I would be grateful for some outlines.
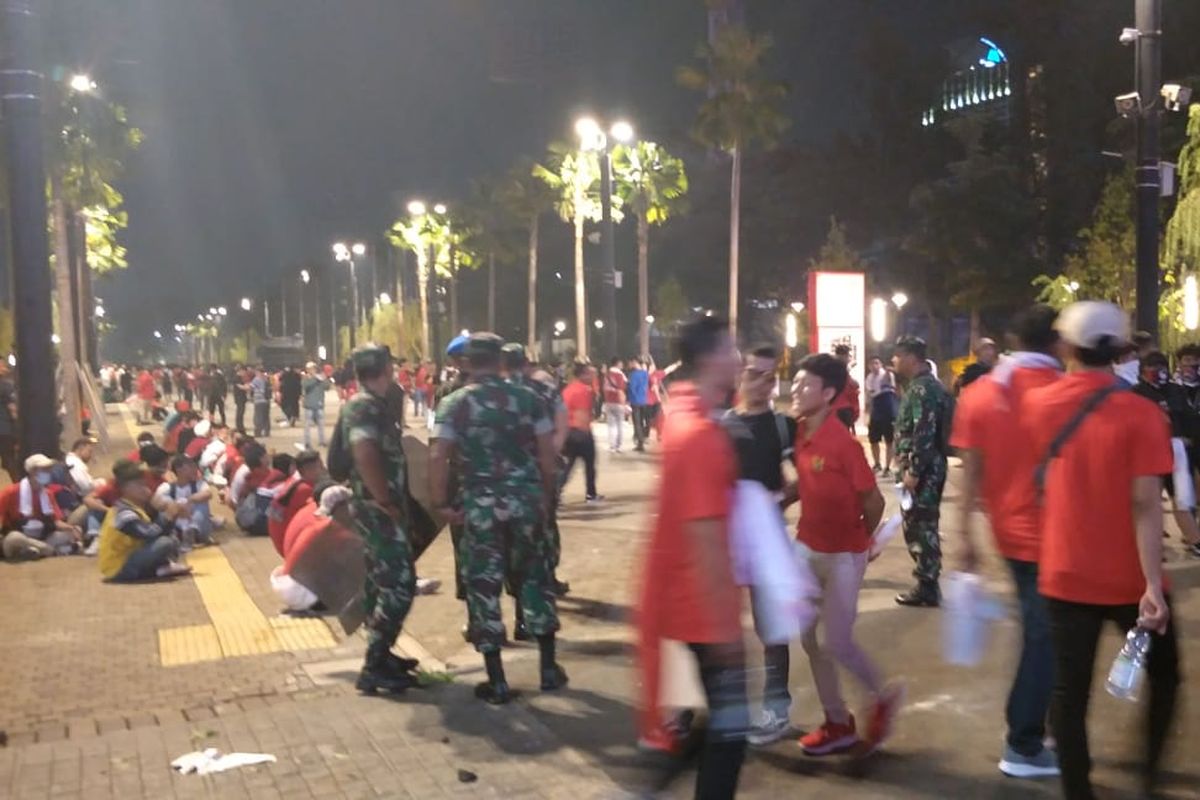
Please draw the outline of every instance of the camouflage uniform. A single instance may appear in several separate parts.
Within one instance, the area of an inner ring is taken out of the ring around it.
[[[466,600],[466,594],[461,548],[463,525],[453,523],[449,525],[455,564],[455,576],[456,598],[460,600]],[[443,401],[452,394],[465,386],[465,373],[460,370],[448,381],[441,384],[435,394],[433,407],[438,414]],[[460,506],[458,473],[452,463],[449,474],[448,496],[454,506]]]
[[[519,373],[510,378],[511,383],[528,389],[543,403],[546,414],[553,423],[560,411],[565,410],[561,394],[558,389],[540,380]],[[557,524],[557,511],[558,499],[557,494],[549,505],[549,514],[545,522],[548,569],[552,580],[560,561],[561,551],[560,535]]]
[[[343,440],[351,447],[361,441],[374,441],[379,445],[390,496],[378,500],[401,510],[401,522],[395,521],[372,503],[370,493],[356,470],[351,471],[350,484],[353,494],[351,505],[355,528],[365,543],[367,575],[364,592],[368,641],[372,647],[390,649],[398,636],[405,618],[412,605],[415,588],[414,552],[408,534],[410,510],[408,504],[406,460],[399,429],[385,399],[364,390],[354,396],[342,410],[339,419]]]
[[[439,406],[436,419],[436,437],[454,444],[456,457],[452,466],[458,473],[465,520],[460,553],[467,592],[468,638],[481,653],[498,653],[506,635],[500,609],[500,594],[506,579],[517,590],[528,632],[538,637],[557,632],[558,620],[548,572],[548,546],[541,526],[544,497],[537,457],[537,437],[551,433],[554,425],[536,395],[490,374],[451,395]]]
[[[916,564],[913,575],[923,584],[936,584],[941,570],[941,547],[939,533],[940,504],[947,475],[947,460],[942,448],[942,432],[943,416],[949,400],[945,387],[927,370],[909,382],[900,405],[896,427],[895,456],[900,474],[911,473],[918,478],[911,509],[903,513],[904,535],[909,552]]]

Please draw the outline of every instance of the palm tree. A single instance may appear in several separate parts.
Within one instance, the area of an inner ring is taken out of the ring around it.
[[[585,359],[588,353],[586,294],[583,251],[584,225],[587,220],[598,221],[601,217],[601,206],[598,191],[600,175],[599,159],[595,151],[579,151],[560,143],[551,145],[546,165],[535,165],[532,173],[557,193],[556,209],[563,220],[572,223],[574,228],[574,258],[577,356]]]
[[[770,148],[790,123],[777,106],[788,90],[782,83],[768,80],[762,76],[762,60],[773,44],[769,35],[754,36],[741,25],[732,25],[723,29],[711,43],[698,46],[696,55],[703,65],[679,67],[676,78],[683,87],[706,93],[706,98],[700,105],[692,133],[703,144],[729,153],[731,157],[729,313],[731,328],[736,337],[738,311],[740,205],[742,160],[745,150],[755,142]]]
[[[651,225],[663,225],[673,214],[681,211],[688,188],[688,181],[683,161],[672,155],[659,145],[649,141],[639,141],[631,145],[618,145],[613,152],[613,165],[616,189],[624,204],[637,216],[639,328],[639,354],[649,355],[649,292],[648,269],[649,231]]]
[[[546,182],[535,174],[536,165],[530,160],[522,159],[508,172],[502,194],[505,203],[516,218],[526,221],[528,234],[527,311],[527,344],[531,353],[535,351],[537,339],[537,284],[540,220],[541,216],[554,208],[557,194]]]
[[[496,326],[495,302],[496,296],[496,262],[508,263],[517,257],[519,244],[516,240],[524,217],[518,217],[510,204],[509,187],[502,181],[483,179],[472,182],[470,198],[462,211],[468,223],[470,234],[466,240],[467,247],[477,254],[478,265],[487,264],[488,272],[487,317],[487,330],[495,331]]]
[[[396,248],[412,250],[416,256],[417,266],[418,300],[421,320],[421,354],[423,358],[432,358],[431,333],[431,324],[428,301],[431,272],[446,275],[450,273],[449,243],[450,231],[443,214],[423,208],[413,207],[407,217],[396,221],[386,235]]]

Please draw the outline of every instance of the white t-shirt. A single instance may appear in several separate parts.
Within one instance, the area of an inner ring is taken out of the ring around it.
[[[91,476],[89,468],[85,462],[72,452],[67,454],[64,461],[71,477],[80,495],[86,495],[92,492],[96,487],[96,480]]]
[[[232,505],[236,506],[240,503],[245,486],[247,480],[251,470],[248,465],[242,463],[236,471],[231,482],[228,494],[229,500]]]

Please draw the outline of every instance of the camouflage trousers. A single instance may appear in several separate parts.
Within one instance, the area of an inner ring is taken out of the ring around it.
[[[461,550],[468,616],[468,637],[480,653],[499,651],[505,639],[505,628],[501,614],[500,597],[506,582],[519,601],[525,626],[532,635],[540,636],[557,631],[559,626],[554,596],[550,586],[547,538],[542,522],[541,496],[534,494],[518,497],[485,494],[464,499],[465,523],[462,534]]]
[[[913,496],[914,502],[911,509],[903,513],[903,532],[908,551],[915,563],[913,574],[921,583],[936,583],[940,576],[942,560],[939,530],[941,497],[946,479],[946,465],[943,461],[921,477]]]
[[[462,549],[463,525],[450,524],[450,532],[454,559],[456,596],[457,600],[466,600],[466,583],[463,570],[464,564]]]
[[[363,538],[366,565],[365,598],[366,626],[369,645],[385,645],[389,650],[396,640],[412,604],[415,591],[415,573],[412,550],[406,532],[401,525],[373,506],[356,501],[353,506],[355,530]]]

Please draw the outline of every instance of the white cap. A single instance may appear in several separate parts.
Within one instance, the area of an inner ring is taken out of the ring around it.
[[[31,473],[40,469],[48,469],[53,467],[55,462],[43,454],[32,454],[24,461],[24,472]]]
[[[207,438],[211,431],[211,424],[209,420],[202,420],[194,426],[194,432],[198,438]]]
[[[1103,337],[1108,337],[1111,344],[1117,345],[1127,343],[1130,335],[1130,324],[1127,315],[1118,307],[1111,303],[1095,301],[1081,301],[1067,306],[1060,314],[1055,325],[1056,329],[1067,343],[1079,347],[1090,349],[1095,348]]]
[[[351,499],[352,493],[350,489],[339,485],[328,487],[321,495],[320,507],[318,513],[324,516],[332,516],[338,505]]]

